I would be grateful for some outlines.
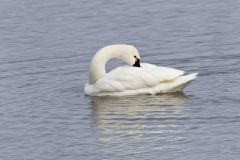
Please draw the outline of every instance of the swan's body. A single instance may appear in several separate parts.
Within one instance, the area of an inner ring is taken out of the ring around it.
[[[85,84],[85,94],[92,96],[122,96],[126,95],[149,94],[166,93],[173,92],[182,91],[184,87],[194,79],[196,78],[196,73],[185,75],[183,71],[171,68],[165,67],[160,67],[155,65],[144,63],[139,64],[140,62],[140,56],[136,48],[132,46],[128,45],[113,45],[102,48],[100,51],[99,50],[93,58],[90,67],[89,81]],[[121,59],[127,63],[138,67],[129,66],[129,65],[118,67],[114,69],[108,73],[105,73],[105,65],[108,60],[113,58],[117,58]],[[138,62],[138,64],[135,63]]]

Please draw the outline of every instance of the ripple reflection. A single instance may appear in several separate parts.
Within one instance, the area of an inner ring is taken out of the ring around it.
[[[151,147],[151,151],[156,151],[164,149],[164,144],[169,143],[175,144],[186,140],[184,136],[184,127],[181,122],[187,118],[184,112],[184,104],[190,98],[182,93],[177,93],[175,94],[167,94],[156,96],[145,95],[126,97],[90,97],[90,102],[94,119],[94,125],[95,125],[101,146],[100,147],[101,151],[105,154],[117,153],[121,156],[128,154],[134,154],[148,151]],[[138,144],[146,144],[143,146]]]

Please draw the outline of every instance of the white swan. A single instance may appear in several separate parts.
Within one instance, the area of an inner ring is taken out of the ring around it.
[[[140,56],[138,50],[134,46],[121,44],[123,45],[113,45],[107,46],[101,49],[96,53],[91,62],[90,67],[89,76],[89,80],[86,84],[84,89],[85,95],[96,96],[123,96],[127,95],[148,94],[166,93],[173,92],[182,91],[185,86],[194,79],[196,78],[197,73],[190,74],[188,75],[184,75],[184,71],[166,67],[162,67],[156,66],[152,64],[142,63],[140,65]],[[122,60],[130,65],[118,67],[114,69],[108,73],[105,72],[105,65],[111,58],[117,58]]]

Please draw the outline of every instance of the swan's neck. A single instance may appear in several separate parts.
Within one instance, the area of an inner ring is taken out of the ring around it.
[[[105,66],[108,61],[113,58],[120,58],[121,60],[121,56],[123,52],[119,46],[119,49],[114,48],[114,49],[110,47],[111,48],[107,47],[109,48],[104,48],[97,52],[93,58],[90,65],[89,82],[90,84],[94,84],[96,81],[104,76],[106,72],[105,70]]]

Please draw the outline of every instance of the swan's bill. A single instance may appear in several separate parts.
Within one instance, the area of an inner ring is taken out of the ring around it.
[[[135,67],[141,67],[140,64],[140,59],[136,57],[133,57],[136,59],[134,64],[132,65]]]

